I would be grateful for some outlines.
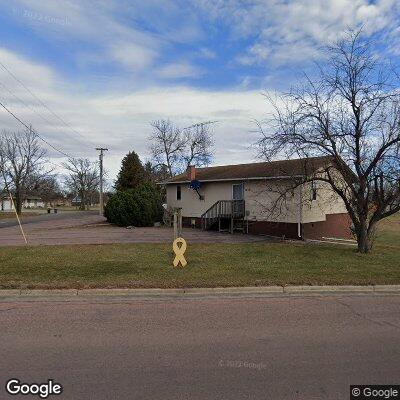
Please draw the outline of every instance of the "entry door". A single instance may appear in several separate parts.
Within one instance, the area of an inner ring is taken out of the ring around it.
[[[245,184],[242,183],[238,184],[233,184],[232,191],[232,199],[233,197],[232,211],[233,217],[240,218],[244,216],[244,202],[243,204],[244,196],[244,185]]]
[[[232,196],[233,200],[243,200],[244,196],[244,187],[243,183],[239,183],[241,184],[233,184],[232,191]]]

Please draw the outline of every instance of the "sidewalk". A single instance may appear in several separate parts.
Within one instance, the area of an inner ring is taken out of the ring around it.
[[[97,296],[132,297],[184,297],[219,296],[248,296],[252,297],[261,296],[281,295],[285,296],[292,295],[350,294],[383,294],[387,293],[400,295],[400,285],[372,285],[370,286],[278,286],[256,287],[242,287],[208,288],[155,289],[61,289],[47,290],[37,289],[33,290],[27,289],[0,289],[0,298],[15,297],[23,298],[28,297],[63,297],[88,298]]]

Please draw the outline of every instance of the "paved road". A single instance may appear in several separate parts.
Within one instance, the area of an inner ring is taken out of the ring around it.
[[[135,243],[171,243],[173,239],[173,228],[157,227],[148,227],[129,229],[108,224],[104,217],[98,215],[98,211],[62,212],[55,214],[45,214],[40,216],[28,217],[23,220],[23,226],[29,245],[47,245],[80,244]],[[184,229],[183,235],[189,243],[228,243],[267,242],[276,241],[276,239],[264,236],[237,234],[233,235],[195,229]],[[16,246],[25,244],[16,220],[1,220],[0,225],[0,246]]]
[[[56,214],[53,213],[49,214],[45,213],[35,216],[30,216],[26,217],[22,214],[22,221],[23,225],[28,224],[34,224],[46,222],[51,224],[55,221],[66,220],[72,219],[78,217],[84,218],[89,216],[98,215],[98,211],[92,211],[60,211]],[[16,218],[8,218],[0,220],[0,228],[7,228],[11,227],[18,226],[18,222]]]
[[[349,384],[400,384],[400,296],[390,295],[380,296],[376,295],[246,298],[150,299],[98,298],[55,301],[2,300],[0,304],[0,378],[3,383],[9,378],[16,377],[26,382],[41,381],[53,378],[64,386],[64,394],[54,399],[149,399],[154,400],[205,399],[330,399],[334,400],[349,399]],[[0,392],[0,399],[20,399]],[[1,382],[0,391],[5,390]]]

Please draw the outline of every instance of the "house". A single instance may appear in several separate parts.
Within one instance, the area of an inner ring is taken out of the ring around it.
[[[74,206],[78,207],[80,206],[82,201],[81,198],[82,197],[76,196],[71,200],[71,206]]]
[[[167,206],[173,208],[181,208],[184,226],[191,226],[206,229],[217,229],[221,231],[231,231],[240,230],[246,233],[261,234],[298,239],[351,238],[351,221],[342,200],[330,187],[328,183],[317,181],[304,183],[300,185],[293,183],[322,172],[333,160],[329,157],[315,157],[313,158],[199,168],[191,166],[187,172],[174,177],[165,182],[167,195]]]
[[[24,200],[22,206],[27,209],[43,208],[46,206],[45,205],[41,197],[35,196],[26,196]]]
[[[26,209],[32,209],[42,208],[46,207],[41,197],[35,196],[26,196],[24,200],[23,199],[22,207]],[[1,211],[10,211],[14,210],[14,208],[10,199],[9,195],[3,195],[1,198],[0,203],[1,207]],[[13,198],[14,204],[15,202],[15,198]]]
[[[53,207],[67,207],[72,205],[70,199],[63,197],[59,196],[61,197],[54,198],[48,202],[48,206]]]
[[[0,206],[1,211],[10,211],[14,210],[14,208],[9,196],[7,195],[3,195],[0,200],[1,202]]]

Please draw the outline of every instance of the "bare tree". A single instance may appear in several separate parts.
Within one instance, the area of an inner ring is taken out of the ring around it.
[[[325,167],[319,170],[319,175],[305,176],[304,181],[320,181],[328,183],[333,191],[342,199],[352,220],[360,252],[367,253],[372,247],[376,223],[400,210],[400,96],[397,76],[388,68],[379,64],[373,54],[371,43],[364,39],[360,31],[356,32],[350,31],[345,38],[327,49],[328,62],[319,68],[319,77],[315,79],[306,78],[306,83],[274,99],[269,97],[274,110],[272,117],[267,122],[267,127],[260,127],[261,137],[257,144],[262,158],[269,159],[278,154],[285,154],[289,158],[295,155],[306,157],[322,155],[330,156],[332,161]]]
[[[98,190],[100,181],[98,164],[87,159],[72,159],[72,158],[67,161],[69,162],[62,165],[69,173],[69,175],[65,177],[65,184],[71,192],[76,193],[80,198],[80,209],[82,210],[89,209],[90,203],[94,193]]]
[[[45,174],[47,175],[33,176],[31,182],[27,187],[28,194],[36,195],[41,197],[45,204],[54,204],[55,201],[60,199],[64,197],[60,183],[57,175],[53,174]]]
[[[183,138],[184,145],[180,153],[185,167],[186,168],[191,165],[202,166],[206,166],[210,164],[212,159],[212,147],[214,143],[209,125],[203,124],[195,124],[194,126],[184,131]]]
[[[210,128],[207,124],[199,123],[187,129],[181,129],[176,126],[169,120],[159,120],[152,123],[154,130],[149,139],[151,143],[151,153],[156,165],[160,167],[165,166],[167,169],[170,177],[185,170],[189,165],[204,166],[210,164],[212,157],[212,152],[213,140]]]
[[[15,194],[15,205],[17,213],[21,215],[23,201],[29,186],[33,179],[39,178],[44,176],[49,173],[44,170],[44,166],[46,151],[40,146],[37,134],[32,129],[16,132],[3,131],[0,138],[0,161],[2,172],[2,176],[6,182],[6,186]]]
[[[149,139],[151,142],[151,150],[152,156],[158,165],[166,165],[171,178],[176,173],[179,168],[180,154],[184,146],[184,143],[182,139],[181,131],[168,120],[158,120],[151,124],[154,130]]]

